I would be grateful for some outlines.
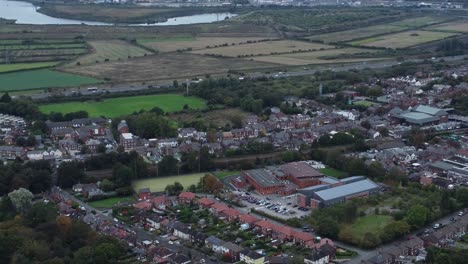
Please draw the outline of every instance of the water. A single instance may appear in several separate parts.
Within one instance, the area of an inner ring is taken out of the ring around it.
[[[36,7],[30,3],[27,2],[15,1],[0,0],[0,17],[7,19],[15,19],[17,24],[29,24],[40,25],[53,24],[66,25],[81,24],[83,23],[89,25],[113,25],[109,23],[94,21],[85,21],[50,17],[42,13],[36,12]],[[232,17],[236,14],[226,13],[213,13],[209,14],[204,14],[171,18],[167,21],[153,24],[128,25],[131,26],[158,26],[181,25],[201,23],[210,23],[223,20],[227,17]]]

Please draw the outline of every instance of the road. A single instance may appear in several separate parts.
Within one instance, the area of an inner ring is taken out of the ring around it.
[[[373,61],[348,64],[344,66],[321,66],[315,69],[310,69],[298,71],[293,71],[282,73],[274,72],[270,73],[256,72],[250,73],[245,76],[248,78],[253,78],[253,79],[266,77],[271,78],[275,78],[290,77],[312,75],[319,71],[330,70],[336,72],[352,70],[361,70],[367,68],[378,69],[390,67],[402,63],[395,60],[386,60],[384,61]],[[78,94],[85,95],[95,95],[107,93],[119,93],[131,91],[138,91],[154,89],[172,88],[172,83],[163,82],[161,83],[152,83],[152,86],[148,85],[132,85],[126,84],[110,85],[106,84],[100,85],[97,91],[88,91],[89,87],[81,88],[74,88],[64,89],[58,94],[62,96],[78,96]],[[36,93],[25,95],[30,97],[34,100],[44,99],[58,95],[57,93],[43,92],[38,92]],[[432,61],[437,61],[444,60],[448,62],[463,60],[467,56],[461,55],[459,56],[455,56],[439,57]],[[427,59],[411,59],[404,62],[415,62],[417,63],[422,62]]]
[[[124,229],[129,229],[135,232],[137,239],[141,241],[146,240],[152,241],[157,240],[161,243],[158,245],[166,247],[176,252],[184,254],[193,258],[197,260],[204,259],[208,264],[225,263],[220,261],[211,261],[210,258],[213,258],[201,252],[184,246],[179,244],[169,244],[169,240],[160,236],[154,234],[137,225],[124,224],[120,220],[119,223]],[[109,220],[108,221],[115,224],[114,218],[110,216],[80,200],[75,197],[67,192],[57,187],[54,187],[55,192],[58,192],[62,198],[68,199],[76,202],[79,206],[85,208],[86,213],[90,213],[94,210],[101,219]]]

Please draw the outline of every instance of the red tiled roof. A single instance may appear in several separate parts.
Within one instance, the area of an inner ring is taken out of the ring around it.
[[[220,203],[215,203],[211,205],[211,208],[218,212],[221,212],[226,210],[230,208],[225,205]]]
[[[167,199],[167,197],[165,196],[158,196],[153,198],[152,197],[151,202],[156,205],[165,204]]]
[[[286,226],[282,226],[274,225],[273,228],[273,230],[284,235],[290,237],[288,236],[293,236],[295,232],[292,228]]]
[[[313,237],[312,235],[305,232],[295,232],[294,237],[299,240],[305,242],[306,242],[310,241],[314,239],[314,235]]]
[[[190,192],[183,192],[179,194],[179,198],[192,199],[193,199],[197,196],[194,193]]]
[[[152,205],[153,204],[147,201],[142,201],[137,203],[136,203],[132,206],[137,209],[138,209],[142,210],[140,209],[144,209],[148,210],[151,209]]]
[[[257,222],[256,221],[255,226],[259,227],[263,229],[273,229],[275,225],[265,220],[262,220]]]
[[[251,215],[247,214],[242,214],[244,215],[240,215],[239,218],[240,221],[246,223],[250,223],[248,224],[254,223],[260,221],[259,219]]]
[[[240,215],[241,214],[238,210],[231,208],[229,208],[225,210],[222,212],[228,216],[232,217],[236,217]]]
[[[213,200],[206,197],[201,198],[198,202],[201,206],[202,205],[208,206],[211,205],[215,203],[215,201],[213,201]]]

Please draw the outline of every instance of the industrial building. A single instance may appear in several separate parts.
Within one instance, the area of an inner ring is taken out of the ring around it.
[[[323,180],[322,184],[298,190],[298,205],[305,207],[308,206],[315,209],[329,206],[338,203],[345,202],[354,198],[362,197],[366,197],[370,195],[375,194],[379,191],[379,187],[377,184],[363,176],[354,176],[339,180],[326,177],[327,181]]]
[[[390,118],[392,119],[394,123],[406,123],[420,126],[437,124],[443,122],[448,122],[448,114],[445,110],[429,106],[422,105],[418,105],[418,106],[404,110],[398,107],[392,109],[389,113]]]

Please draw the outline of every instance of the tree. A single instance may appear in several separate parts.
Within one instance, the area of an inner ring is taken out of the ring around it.
[[[348,173],[351,175],[366,175],[367,173],[367,168],[363,160],[362,160],[358,158],[352,158],[348,163],[346,168]]]
[[[421,205],[413,205],[409,210],[406,217],[406,222],[413,228],[419,228],[423,226],[426,222],[428,218],[429,212],[429,210],[425,207]]]
[[[95,262],[96,264],[117,263],[119,258],[121,257],[124,251],[115,243],[100,243],[100,244],[96,246],[94,252]]]
[[[108,192],[111,191],[115,189],[115,187],[112,181],[108,180],[109,179],[105,179],[101,182],[100,187],[104,192]]]
[[[382,178],[386,173],[385,169],[381,163],[376,161],[373,161],[368,167],[368,176],[373,179],[380,178]]]
[[[373,248],[380,244],[381,242],[379,238],[375,234],[368,232],[366,233],[365,233],[362,239],[359,244],[361,247],[366,248]]]
[[[202,188],[204,192],[213,193],[213,194],[217,194],[222,190],[224,185],[213,175],[211,174],[207,174],[201,179],[202,181]]]
[[[3,94],[0,99],[0,103],[9,103],[13,100],[12,99],[9,95],[8,92],[7,92]]]
[[[348,223],[353,223],[354,221],[357,217],[357,209],[358,209],[356,204],[352,202],[345,204],[344,213],[344,221]]]
[[[174,184],[166,186],[165,190],[167,194],[173,196],[171,195],[176,195],[180,194],[183,190],[184,188],[181,183],[178,182],[174,182]]]
[[[72,264],[94,264],[96,263],[94,259],[94,252],[93,248],[89,246],[85,246],[76,251],[73,255],[73,259]]]
[[[174,88],[178,88],[179,86],[179,84],[177,80],[174,80],[173,82],[173,86]]]
[[[105,144],[103,143],[102,143],[98,145],[97,152],[100,153],[105,153],[107,149]]]
[[[317,231],[320,235],[332,238],[336,238],[339,232],[339,226],[337,221],[328,216],[325,216],[318,220],[318,222],[316,226],[317,227],[316,229]]]
[[[73,186],[75,184],[80,182],[85,178],[84,165],[82,162],[74,161],[70,161],[72,162],[62,162],[57,170],[57,177],[58,185],[63,188],[69,188]]]
[[[172,175],[177,173],[177,170],[178,160],[173,157],[174,156],[167,155],[165,156],[164,156],[160,163],[158,165],[160,174],[163,175]]]
[[[24,214],[30,208],[32,204],[33,194],[28,190],[23,188],[19,188],[18,190],[13,191],[8,194],[8,196],[10,199],[17,212]]]
[[[129,186],[130,185],[133,178],[134,178],[134,174],[132,170],[127,166],[121,164],[117,164],[113,169],[113,180],[116,186],[119,187]]]
[[[389,242],[393,240],[409,233],[410,232],[410,228],[409,224],[404,221],[392,221],[384,227],[384,229],[380,237],[383,242]]]
[[[41,202],[36,202],[31,208],[28,212],[26,216],[26,221],[30,226],[35,227],[40,224],[49,222],[55,219],[56,215],[56,209],[54,205]]]

